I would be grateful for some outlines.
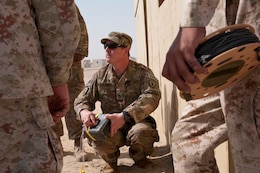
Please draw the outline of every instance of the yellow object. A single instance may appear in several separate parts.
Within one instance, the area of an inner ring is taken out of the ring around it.
[[[96,141],[94,137],[90,134],[88,130],[86,130],[87,135],[92,139],[90,140]]]
[[[81,173],[85,173],[85,170],[83,169],[79,172]]]
[[[89,136],[91,140],[96,141],[96,140],[89,132],[87,128],[86,132],[88,136]],[[98,116],[101,114],[96,114],[95,117],[98,118]]]

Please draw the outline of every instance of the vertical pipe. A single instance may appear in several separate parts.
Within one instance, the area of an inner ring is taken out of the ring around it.
[[[149,48],[148,43],[149,45],[148,40],[148,28],[147,24],[148,26],[147,21],[147,5],[146,0],[143,0],[143,6],[144,10],[143,8],[144,14],[144,20],[145,38],[146,43],[145,47],[146,51],[147,58],[146,56],[147,61],[147,65],[149,68]]]

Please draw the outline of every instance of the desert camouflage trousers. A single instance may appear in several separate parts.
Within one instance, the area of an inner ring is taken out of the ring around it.
[[[236,173],[260,173],[260,88],[260,66],[249,75],[233,86],[220,93],[220,97],[217,95],[201,99],[189,101],[184,110],[184,114],[176,123],[172,133],[172,150],[175,173],[198,173],[212,173],[219,172],[216,163],[214,156],[214,150],[218,145],[227,140],[229,135],[229,142],[231,149],[235,170]]]
[[[84,87],[84,76],[83,69],[81,65],[81,61],[76,61],[78,62],[73,62],[70,73],[70,77],[68,83],[68,87],[70,99],[70,108],[65,117],[65,120],[68,132],[69,139],[74,140],[74,139],[78,139],[81,137],[82,129],[82,122],[76,119],[76,115],[74,109],[74,100],[83,89]],[[53,129],[56,133],[59,136],[63,136],[64,134],[62,121],[58,121],[60,122],[57,122],[53,128]]]
[[[48,109],[47,98],[27,98],[11,100],[0,100],[0,149],[0,172],[21,173],[57,173],[61,172],[63,162],[62,161],[62,151],[56,135],[53,131],[51,127],[53,125],[53,121]]]
[[[129,149],[129,155],[134,161],[138,161],[144,159],[144,158],[152,153],[154,149],[153,145],[154,143],[159,141],[159,136],[157,130],[152,127],[156,126],[157,125],[151,123],[144,120],[134,125],[126,124],[120,129],[118,131],[113,137],[111,137],[104,141],[90,141],[89,139],[89,144],[94,148],[95,152],[99,154],[106,162],[116,162],[119,156],[120,156],[120,152],[119,148],[125,145],[130,146]]]
[[[219,145],[228,139],[227,133],[227,129],[224,117],[221,106],[220,101],[219,95],[215,95],[206,98],[188,101],[186,106],[184,110],[183,115],[176,123],[174,128],[172,132],[172,151],[173,161],[175,173],[217,173],[219,172],[214,155],[214,149]]]
[[[221,96],[221,103],[225,114],[228,131],[229,139],[231,147],[234,164],[235,169],[236,173],[260,173],[260,66],[239,82],[235,85],[225,90]]]

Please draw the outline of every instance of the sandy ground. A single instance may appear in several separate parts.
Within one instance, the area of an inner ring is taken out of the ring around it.
[[[142,169],[135,165],[134,164],[133,160],[129,157],[128,152],[128,147],[123,147],[120,149],[121,153],[120,157],[118,161],[119,169],[121,173],[148,173],[146,172],[153,173],[173,173],[172,159],[170,151],[168,146],[165,146],[163,141],[158,141],[160,142],[155,143],[155,149],[153,153],[149,157],[154,164],[154,166],[146,169]],[[67,136],[66,127],[65,130],[65,134],[61,138],[62,143],[64,152],[64,164],[62,173],[79,173],[83,168],[86,173],[100,173],[105,163],[104,161],[97,156],[89,145],[87,143],[85,138],[83,141],[83,145],[87,154],[87,162],[77,162],[73,154],[73,140],[69,140]]]
[[[155,149],[153,153],[149,157],[154,164],[154,166],[146,169],[142,169],[135,165],[134,164],[133,160],[129,157],[128,152],[128,147],[122,147],[120,150],[121,154],[118,162],[120,173],[173,173],[172,158],[170,150],[163,138],[161,137],[159,142],[154,144]],[[63,118],[64,132],[64,136],[61,137],[61,141],[63,146],[64,156],[63,161],[64,159],[64,164],[62,173],[82,173],[80,172],[83,168],[86,173],[100,173],[105,163],[105,162],[96,155],[91,147],[87,143],[85,138],[83,141],[83,145],[87,154],[87,162],[77,162],[74,156],[73,149],[74,141],[68,139],[66,124],[65,124]],[[85,82],[89,80],[91,76],[95,71],[95,69],[85,69],[84,74],[84,78]],[[98,113],[98,107],[97,110]]]

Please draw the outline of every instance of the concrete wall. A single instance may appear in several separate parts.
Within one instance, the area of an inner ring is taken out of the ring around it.
[[[165,139],[167,145],[171,145],[170,139],[170,135],[174,125],[179,116],[182,112],[186,102],[179,97],[179,92],[173,84],[164,78],[163,78],[161,74],[167,52],[178,31],[181,12],[182,12],[182,0],[134,0],[134,8],[136,23],[136,34],[137,56],[137,61],[143,63],[151,68],[160,82],[160,86],[162,93],[162,98],[159,106],[152,115],[156,120],[158,124],[160,136]],[[228,144],[224,143],[216,149],[216,154],[217,160],[221,173],[225,173],[232,172],[229,165],[230,159],[229,160]]]

